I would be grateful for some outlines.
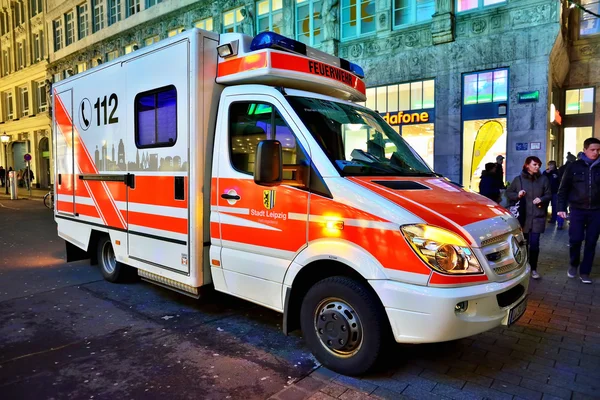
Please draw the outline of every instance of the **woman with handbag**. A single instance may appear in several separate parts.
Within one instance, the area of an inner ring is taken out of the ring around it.
[[[550,184],[546,176],[540,174],[541,161],[538,157],[530,156],[526,158],[521,174],[514,179],[506,192],[507,198],[515,205],[511,208],[513,213],[518,206],[519,216],[518,218],[522,228],[528,245],[529,261],[532,271],[532,278],[536,280],[540,278],[537,268],[539,253],[540,237],[545,230],[548,205],[552,198]]]

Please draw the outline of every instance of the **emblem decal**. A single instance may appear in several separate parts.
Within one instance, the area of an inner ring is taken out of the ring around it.
[[[265,208],[269,210],[274,208],[276,199],[276,191],[274,190],[264,190],[263,193],[263,204]]]

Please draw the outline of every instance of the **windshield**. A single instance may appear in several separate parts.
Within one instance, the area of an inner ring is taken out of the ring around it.
[[[404,140],[398,133],[394,130],[377,114],[370,110],[347,104],[327,100],[294,96],[288,96],[287,99],[312,135],[343,176],[371,176],[375,175],[394,176],[431,176],[436,175],[423,160]]]

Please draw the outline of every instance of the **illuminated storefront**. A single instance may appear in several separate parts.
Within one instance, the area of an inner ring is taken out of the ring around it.
[[[462,182],[463,186],[475,191],[479,191],[479,182],[486,163],[496,162],[496,157],[500,155],[506,158],[507,146],[508,84],[508,68],[486,71],[463,74],[462,134]],[[506,173],[506,165],[502,166]]]
[[[576,156],[583,149],[583,144],[584,140],[593,136],[594,116],[594,111],[595,91],[592,86],[587,88],[565,90],[565,110],[562,155],[564,161],[568,152]]]
[[[427,80],[367,88],[367,102],[362,104],[378,112],[411,146],[430,166],[434,168],[434,144],[435,110],[435,80]]]

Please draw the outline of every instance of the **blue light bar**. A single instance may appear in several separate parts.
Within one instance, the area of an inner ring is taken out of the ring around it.
[[[252,51],[269,48],[279,48],[285,50],[292,51],[306,56],[306,45],[302,43],[273,32],[262,32],[255,37],[252,41],[250,47]]]
[[[254,51],[262,49],[279,49],[294,52],[302,55],[307,56],[307,47],[304,43],[294,40],[273,32],[262,32],[253,39],[250,46],[250,50]],[[356,64],[352,63],[347,60],[340,58],[340,67],[345,70],[352,73],[360,78],[364,78],[364,72],[362,68]]]

